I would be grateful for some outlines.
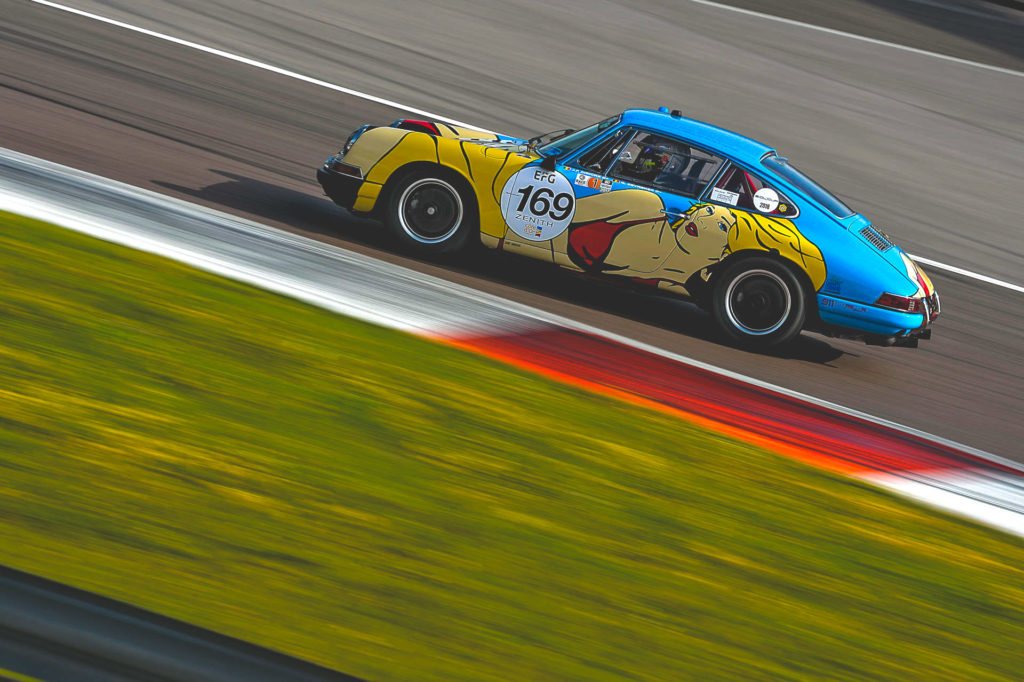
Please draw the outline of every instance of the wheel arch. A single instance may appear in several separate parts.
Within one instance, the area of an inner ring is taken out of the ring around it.
[[[775,250],[744,249],[730,254],[724,258],[712,269],[707,284],[709,290],[715,286],[716,275],[720,275],[725,269],[736,263],[753,258],[768,258],[784,267],[794,275],[802,287],[805,298],[805,306],[808,318],[805,326],[813,320],[815,322],[819,321],[816,290],[808,273],[799,263]]]
[[[446,164],[433,161],[414,161],[401,166],[391,173],[384,184],[372,211],[372,215],[377,218],[382,218],[396,188],[405,180],[414,175],[425,175],[434,174],[443,179],[451,181],[460,192],[464,202],[469,202],[468,208],[471,213],[470,217],[478,227],[479,215],[478,202],[475,191],[469,180],[461,171],[454,167]]]

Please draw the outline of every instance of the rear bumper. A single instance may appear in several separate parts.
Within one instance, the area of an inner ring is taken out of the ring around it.
[[[351,210],[356,201],[359,190],[364,183],[364,179],[333,170],[328,166],[334,160],[332,156],[324,165],[317,169],[317,179],[323,189],[324,193],[337,204]]]
[[[823,326],[823,333],[848,338],[859,338],[873,345],[917,346],[917,340],[931,338],[930,324],[939,316],[939,300],[936,293],[929,300],[926,314],[904,312],[843,299],[818,293],[818,316]]]

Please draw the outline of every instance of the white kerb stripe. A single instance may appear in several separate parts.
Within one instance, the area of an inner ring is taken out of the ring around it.
[[[934,507],[966,517],[1020,536],[1024,536],[1024,496],[1021,491],[1020,478],[1007,476],[994,476],[989,472],[973,470],[939,470],[925,473],[921,475],[880,473],[864,474],[858,477]]]

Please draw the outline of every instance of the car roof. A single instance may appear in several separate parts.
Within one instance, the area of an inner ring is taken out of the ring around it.
[[[681,116],[674,116],[666,112],[644,109],[629,109],[622,112],[622,124],[639,126],[678,136],[721,152],[741,162],[756,165],[764,155],[775,151],[772,147],[734,132],[703,122]]]

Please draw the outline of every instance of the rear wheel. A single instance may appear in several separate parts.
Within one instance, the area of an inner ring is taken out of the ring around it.
[[[420,253],[441,255],[454,252],[466,245],[471,231],[475,206],[470,198],[459,189],[457,181],[439,173],[435,174],[430,171],[409,176],[398,183],[391,194],[387,205],[386,222],[397,239],[405,246]]]
[[[768,348],[789,342],[801,332],[806,314],[806,305],[803,289],[794,273],[786,266],[770,258],[755,257],[743,260],[727,268],[714,282],[711,310],[715,321],[730,338],[742,345],[753,348]]]

